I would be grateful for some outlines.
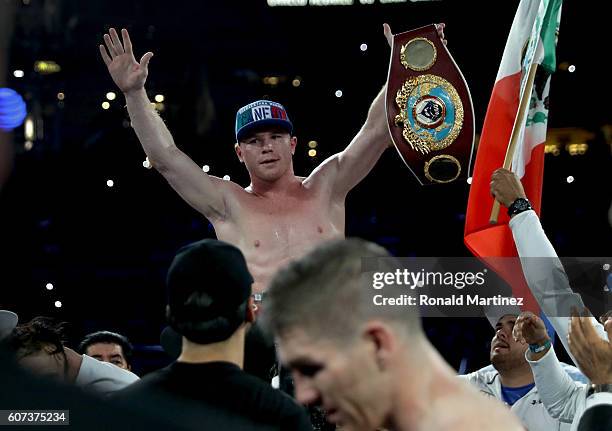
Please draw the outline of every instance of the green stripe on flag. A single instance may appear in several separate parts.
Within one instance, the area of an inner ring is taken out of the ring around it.
[[[558,31],[560,23],[562,0],[552,0],[548,6],[542,25],[541,34],[544,50],[544,56],[541,65],[550,75],[556,70],[556,43]]]

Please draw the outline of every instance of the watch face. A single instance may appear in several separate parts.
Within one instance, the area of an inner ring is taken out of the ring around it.
[[[527,200],[521,199],[517,202],[516,209],[522,211],[523,211],[529,208],[530,208],[529,202]]]
[[[508,209],[508,214],[511,215],[515,215],[530,209],[532,209],[530,202],[526,199],[522,198],[519,198],[513,202]]]

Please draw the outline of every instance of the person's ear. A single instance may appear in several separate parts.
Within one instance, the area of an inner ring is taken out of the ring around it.
[[[290,138],[291,152],[293,156],[295,153],[296,148],[297,144],[297,137],[295,136],[293,136]]]
[[[380,371],[384,370],[389,366],[389,362],[391,357],[397,348],[397,341],[396,336],[392,328],[386,323],[379,321],[370,321],[365,326],[363,333],[363,337],[372,344],[375,357]]]
[[[248,300],[247,304],[246,317],[246,322],[250,323],[254,323],[256,320],[257,313],[258,311],[258,307],[254,300],[255,299],[251,296]]]
[[[241,163],[245,163],[244,162],[242,155],[241,148],[239,144],[240,143],[235,143],[234,147],[236,154],[238,158]]]

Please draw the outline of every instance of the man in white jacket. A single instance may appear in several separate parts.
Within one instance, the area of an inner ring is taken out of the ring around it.
[[[593,380],[592,386],[572,381],[563,370],[557,358],[544,324],[540,318],[529,312],[524,312],[517,320],[513,334],[515,338],[529,347],[526,353],[526,358],[533,372],[536,384],[543,402],[551,416],[566,424],[571,424],[571,431],[591,431],[608,429],[612,422],[612,381],[608,373],[599,374],[604,380]],[[572,317],[572,325],[575,333],[579,325],[590,325],[590,319],[577,317]],[[570,343],[583,342],[582,335],[570,335]],[[609,335],[612,330],[612,320],[608,320],[606,327]],[[591,370],[583,367],[584,372],[588,374]],[[599,416],[597,421],[593,421],[594,416]]]
[[[491,342],[490,360],[492,365],[459,377],[466,380],[484,394],[504,402],[528,430],[552,430],[566,431],[570,429],[570,425],[551,416],[543,403],[534,381],[534,376],[525,356],[526,351],[528,346],[515,340],[512,335],[513,328],[518,316],[511,314],[506,314],[500,318],[495,327],[495,334]],[[584,384],[586,380],[576,367],[561,363],[562,372],[566,374],[570,380],[580,381]]]
[[[593,317],[584,306],[581,297],[573,292],[567,276],[552,245],[544,233],[538,217],[532,209],[518,177],[509,170],[499,169],[492,175],[491,192],[500,203],[508,208],[511,219],[509,223],[521,261],[522,268],[528,285],[542,310],[547,316],[565,348],[586,375],[592,378],[594,363],[587,360],[594,357],[588,353],[596,350],[612,356],[609,336],[612,331],[612,322],[608,319],[606,328]],[[594,430],[592,420],[596,414],[604,413],[596,423],[604,428],[610,420],[610,408],[612,404],[612,381],[599,382],[593,381],[591,386],[572,381],[562,369],[546,332],[544,323],[535,315],[528,313],[520,316],[515,325],[514,338],[530,344],[526,357],[532,369],[536,385],[543,402],[551,416],[571,425],[571,430]],[[570,312],[572,308],[586,311],[583,317],[573,317],[571,326],[575,332],[570,333]]]

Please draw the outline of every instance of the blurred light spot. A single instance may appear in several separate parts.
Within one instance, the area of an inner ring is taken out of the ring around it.
[[[65,99],[65,94],[62,92],[58,92],[57,95],[57,99],[60,100],[60,101]]]
[[[360,50],[363,51],[367,51],[368,47],[369,46],[365,43],[362,43],[360,46]]]
[[[45,287],[46,287],[47,290],[52,290],[54,289],[54,285],[51,283],[47,283]]]
[[[61,71],[61,67],[54,61],[36,61],[34,65],[34,70],[39,73],[42,74],[48,74],[55,73]]]
[[[108,180],[107,180],[106,184],[109,188],[114,186],[114,181],[110,179]]]
[[[311,149],[308,151],[308,155],[311,157],[315,157],[317,155],[317,151],[315,149]]]
[[[160,103],[164,102],[165,98],[164,95],[160,94],[156,94],[154,98],[156,102]]]
[[[106,98],[110,101],[115,100],[116,98],[116,93],[112,92],[108,92],[107,94],[106,92]]]
[[[33,147],[33,142],[31,141],[25,141],[24,145],[24,149],[27,151],[30,151]]]
[[[55,303],[54,304],[56,308],[61,308],[62,306],[62,302],[60,301],[55,301]]]
[[[230,176],[229,175],[225,175],[223,178],[223,180],[228,181],[230,180]]]
[[[210,170],[210,166],[208,165],[204,165],[202,169],[205,173],[208,173]]]
[[[313,149],[317,147],[318,143],[315,141],[313,140],[308,143],[309,148]]]
[[[568,182],[566,183],[570,183],[574,182],[574,177],[572,176],[568,176],[566,180]]]
[[[110,103],[106,101],[104,101],[101,105],[104,110],[108,110],[110,107]]]
[[[576,68],[575,65],[570,65],[568,68],[568,72],[572,73],[574,72]]]
[[[27,141],[33,141],[34,139],[34,122],[32,117],[28,115],[24,123],[24,136]]]
[[[472,178],[471,176],[467,178],[467,183],[471,185],[472,183]]]
[[[13,72],[14,77],[19,78],[25,77],[24,76],[25,74],[23,70],[19,70],[19,69]]]
[[[335,92],[335,96],[338,98],[340,98],[344,95],[343,94],[342,90],[336,90]]]
[[[148,158],[148,156],[143,162],[143,167],[147,169],[151,169],[152,167],[152,166]]]

